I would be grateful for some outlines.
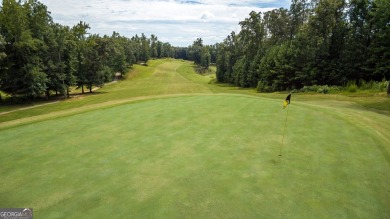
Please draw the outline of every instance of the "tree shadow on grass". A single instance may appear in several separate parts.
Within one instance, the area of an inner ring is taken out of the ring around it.
[[[76,93],[70,94],[70,98],[75,97],[84,96],[82,97],[92,96],[104,94],[108,93],[109,92],[101,91],[93,91],[92,93],[90,92],[80,93]]]
[[[370,103],[363,104],[359,104],[367,110],[378,113],[383,115],[390,116],[390,98],[389,101],[384,102]]]

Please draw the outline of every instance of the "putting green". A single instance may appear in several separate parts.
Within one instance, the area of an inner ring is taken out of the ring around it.
[[[335,218],[390,218],[390,162],[387,141],[376,134],[370,126],[363,125],[347,114],[351,109],[339,106],[325,108],[314,104],[293,102],[290,107],[284,143],[283,157],[278,156],[281,142],[286,111],[281,108],[281,101],[242,95],[210,95],[204,94],[146,100],[1,130],[0,165],[0,207],[33,207],[36,218],[163,218],[167,217],[182,218],[312,218],[316,217]]]

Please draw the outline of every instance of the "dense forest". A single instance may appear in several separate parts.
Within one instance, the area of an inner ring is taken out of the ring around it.
[[[351,82],[390,80],[390,0],[293,0],[289,9],[280,8],[263,13],[251,12],[248,18],[240,22],[241,29],[239,33],[232,32],[223,42],[217,45],[217,79],[221,82],[230,83],[243,87],[257,87],[259,91],[268,92],[283,90],[299,89],[304,86],[317,85],[345,85]]]
[[[149,38],[143,34],[128,38],[115,32],[110,36],[102,36],[88,33],[90,26],[86,23],[81,21],[72,27],[66,26],[53,22],[47,7],[38,1],[34,0],[21,1],[11,0],[4,0],[0,10],[0,90],[6,94],[16,98],[30,99],[46,94],[47,98],[54,93],[68,95],[72,87],[78,87],[84,94],[84,86],[91,91],[93,86],[101,86],[106,82],[112,81],[116,73],[125,74],[134,63],[146,63],[149,59],[169,57],[178,58],[186,58],[187,49],[174,47],[168,43],[164,43],[158,40],[157,36],[152,34]]]

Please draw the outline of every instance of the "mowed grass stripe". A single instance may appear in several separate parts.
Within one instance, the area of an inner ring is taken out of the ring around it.
[[[104,108],[111,107],[132,102],[136,102],[141,101],[153,99],[167,98],[179,96],[206,95],[214,95],[212,94],[203,94],[201,93],[197,94],[175,94],[157,95],[143,96],[125,99],[116,100],[104,102],[105,103],[92,104],[81,107],[68,110],[64,111],[53,112],[41,115],[33,116],[28,117],[9,121],[0,123],[0,130],[16,126],[52,119],[76,114],[94,110]],[[219,95],[224,95],[222,94],[216,94]]]
[[[112,84],[108,85],[94,92],[93,95],[81,95],[55,104],[45,105],[27,110],[17,111],[0,115],[0,124],[5,122],[52,113],[66,114],[66,111],[76,111],[80,108],[87,107],[91,105],[107,105],[106,102],[122,102],[132,98],[146,98],[150,96],[196,93],[211,93],[210,89],[205,85],[208,85],[203,76],[197,75],[194,71],[191,63],[187,61],[174,60],[170,59],[162,60],[151,60],[148,66],[135,65],[133,69],[127,74],[128,79]],[[191,74],[194,76],[189,76],[192,80],[187,79],[183,74]],[[185,71],[175,71],[178,69],[185,69]],[[10,112],[18,108],[11,108]],[[207,81],[211,80],[206,78]]]
[[[312,218],[320,215],[330,218],[388,218],[390,214],[388,206],[390,200],[389,183],[390,166],[375,144],[384,144],[377,141],[377,136],[366,129],[320,107],[314,109],[298,103],[290,106],[283,156],[278,156],[286,110],[282,110],[280,101],[237,95],[210,95],[177,97],[138,102],[2,130],[0,137],[2,158],[0,162],[0,207],[24,206],[33,207],[37,218],[62,218],[127,217],[142,218],[171,217],[180,218],[185,217],[252,218],[256,217],[279,218]]]

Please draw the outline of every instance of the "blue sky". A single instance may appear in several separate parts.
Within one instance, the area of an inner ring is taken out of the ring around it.
[[[217,42],[222,42],[231,32],[240,30],[238,23],[248,17],[251,11],[262,12],[281,7],[289,8],[290,0],[241,0],[243,1],[220,0],[111,0],[39,0],[47,6],[55,22],[70,26],[72,26],[80,21],[84,21],[91,26],[90,33],[104,34],[111,35],[113,31],[117,31],[122,35],[129,37],[143,33],[150,37],[151,34],[155,34],[161,42],[170,42],[174,46],[186,46],[191,45],[196,38],[202,38],[205,44],[213,44]]]

